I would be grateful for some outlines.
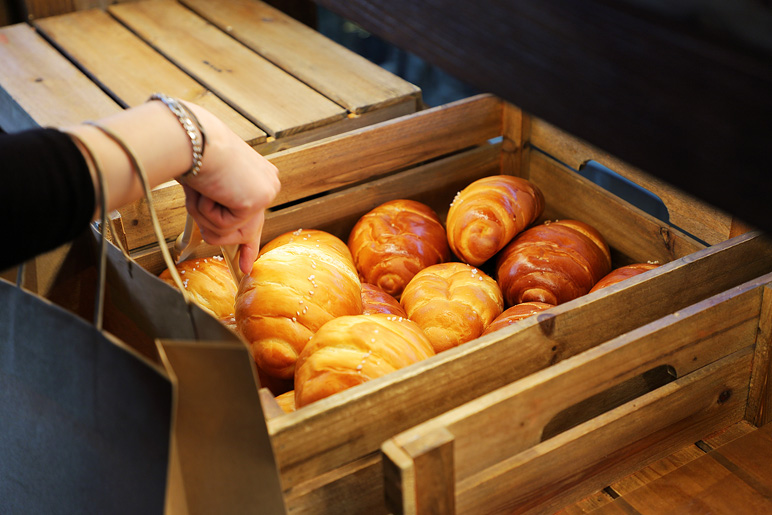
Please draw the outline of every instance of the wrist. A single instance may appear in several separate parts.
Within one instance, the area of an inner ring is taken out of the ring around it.
[[[177,180],[183,180],[192,177],[196,177],[199,173],[203,165],[203,158],[206,146],[206,133],[200,121],[189,104],[161,93],[154,93],[147,101],[158,101],[164,104],[175,117],[182,128],[185,132],[190,142],[192,152],[191,165],[190,169],[177,178]]]

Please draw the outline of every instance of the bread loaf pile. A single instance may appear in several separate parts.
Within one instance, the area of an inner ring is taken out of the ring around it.
[[[283,410],[289,412],[504,328],[522,319],[657,266],[644,263],[613,270],[609,247],[599,230],[580,220],[542,221],[546,200],[536,185],[522,178],[500,175],[483,178],[468,185],[451,202],[444,222],[430,206],[414,200],[400,199],[382,203],[360,217],[344,240],[324,231],[301,229],[281,235],[263,246],[251,272],[238,286],[226,283],[227,266],[223,268],[222,291],[208,301],[216,317],[230,322],[248,344],[260,372],[290,385],[283,391],[275,391]],[[230,308],[214,310],[224,296]],[[221,261],[210,261],[210,276]],[[192,270],[186,269],[185,276],[192,280]]]

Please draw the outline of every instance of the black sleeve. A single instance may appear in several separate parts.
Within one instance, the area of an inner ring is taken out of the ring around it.
[[[66,134],[54,129],[45,128],[30,130],[12,134],[0,134],[0,240],[2,244],[0,255],[0,270],[4,270],[63,244],[79,235],[90,223],[95,209],[94,186],[84,157],[72,139]]]

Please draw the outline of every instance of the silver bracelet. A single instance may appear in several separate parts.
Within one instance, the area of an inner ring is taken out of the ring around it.
[[[194,114],[179,101],[164,94],[160,93],[154,93],[149,97],[148,101],[158,100],[164,103],[176,117],[190,139],[193,151],[193,163],[191,169],[180,176],[182,178],[191,177],[195,177],[201,169],[206,140],[206,136],[200,123]]]

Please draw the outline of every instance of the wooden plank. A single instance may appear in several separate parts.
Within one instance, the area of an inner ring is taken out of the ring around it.
[[[267,134],[167,60],[102,10],[87,10],[38,20],[34,25],[66,55],[76,62],[90,77],[125,107],[138,105],[146,101],[151,94],[159,91],[171,96],[194,102],[214,113],[248,144],[255,146],[265,142]]]
[[[0,28],[0,69],[4,70],[0,76],[0,128],[6,132],[14,132],[40,126],[64,126],[76,124],[86,120],[99,118],[120,112],[121,108],[93,83],[80,71],[37,34],[33,28],[26,24],[18,24]]]
[[[309,479],[375,450],[387,439],[428,419],[626,332],[737,285],[737,281],[750,280],[772,269],[772,251],[761,238],[750,233],[697,253],[688,258],[663,265],[645,281],[630,281],[553,308],[542,317],[526,319],[506,329],[442,353],[425,361],[356,387],[269,422],[269,426],[283,480],[289,486]],[[527,360],[523,359],[521,349],[524,345],[538,350]],[[744,267],[735,267],[736,262],[744,262]]]
[[[345,134],[273,154],[269,158],[279,169],[282,189],[276,201],[277,205],[327,191],[333,191],[344,186],[398,170],[453,152],[481,144],[501,134],[501,102],[495,97],[484,95],[419,112],[409,117],[385,122]]]
[[[710,244],[714,244],[729,238],[732,221],[731,216],[671,186],[661,179],[627,164],[597,147],[577,138],[538,118],[534,118],[532,122],[530,143],[556,159],[577,170],[588,160],[594,160],[606,166],[659,197],[667,207],[669,215],[669,222]]]
[[[767,424],[711,452],[712,456],[731,472],[769,500],[772,501],[772,462],[772,425]]]
[[[758,330],[755,355],[751,380],[748,408],[746,412],[746,418],[757,426],[762,426],[772,422],[772,415],[770,411],[772,407],[772,361],[770,349],[772,345],[772,285],[768,285],[763,291],[762,300],[761,314]]]
[[[318,0],[321,5],[362,26],[366,30],[422,58],[483,91],[490,92],[705,201],[769,232],[772,228],[772,182],[768,181],[768,143],[772,138],[772,101],[768,92],[772,89],[772,15],[762,2],[745,2],[742,10],[733,5],[700,0],[676,7],[657,1],[546,0],[537,4],[514,1],[453,2],[438,9],[435,4],[405,0]]]
[[[720,447],[745,435],[758,429],[753,425],[745,420],[739,422],[703,437],[700,441],[700,444],[710,450]]]
[[[169,1],[146,1],[110,6],[109,12],[178,66],[272,136],[277,138],[334,122],[345,117],[345,110],[276,66],[234,40],[228,35],[177,3]]]
[[[436,430],[428,432],[402,446],[413,462],[416,503],[416,509],[418,513],[427,513],[444,514],[455,513],[455,503],[454,488],[455,478],[452,472],[454,466],[453,435],[443,427]]]
[[[713,430],[740,419],[747,392],[747,371],[752,353],[749,347],[673,382],[647,395],[519,454],[461,483],[457,490],[458,513],[543,513],[584,497],[612,478],[636,470],[639,466],[668,454],[695,439],[696,435]],[[716,401],[727,389],[733,393],[723,402]]]
[[[708,513],[729,515],[739,513],[768,513],[772,511],[772,499],[764,492],[760,492],[726,468],[711,453],[684,465],[664,477],[647,484],[623,497],[623,501],[642,513],[676,513],[688,515],[695,515]]]
[[[654,462],[647,466],[611,484],[609,488],[619,496],[624,496],[649,483],[672,472],[677,469],[705,455],[705,451],[693,444],[678,450],[672,454]]]
[[[555,512],[555,515],[582,515],[588,513],[593,512],[609,505],[614,501],[613,497],[604,491],[600,491],[573,504],[566,506]],[[628,515],[628,512],[617,510],[609,513],[616,513]]]
[[[384,490],[383,471],[380,456],[376,454],[371,454],[303,484],[288,489],[285,494],[288,513],[308,515],[325,515],[333,512],[337,515],[360,515],[364,513],[371,515],[388,515],[384,502]]]
[[[756,280],[643,326],[487,395],[404,432],[394,438],[398,445],[407,446],[425,434],[445,428],[454,435],[455,475],[460,482],[499,462],[506,456],[512,456],[538,444],[551,420],[567,409],[630,379],[663,365],[672,366],[679,378],[728,354],[753,345],[759,313],[760,286],[766,282]],[[522,341],[519,350],[522,356],[532,356],[526,341]],[[538,400],[550,399],[548,406]]]
[[[705,247],[680,231],[660,221],[541,153],[532,152],[529,173],[530,179],[544,192],[546,208],[543,217],[549,219],[578,219],[591,225],[599,230],[610,246],[618,251],[629,260],[636,262],[652,261],[665,263],[694,252]]]
[[[352,113],[358,114],[401,102],[411,102],[415,111],[420,95],[420,89],[361,56],[347,49],[263,2],[256,0],[227,0],[214,3],[203,0],[182,0],[184,4],[265,58],[312,87]]]

